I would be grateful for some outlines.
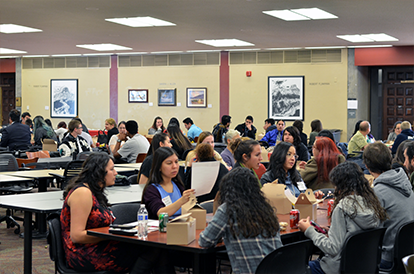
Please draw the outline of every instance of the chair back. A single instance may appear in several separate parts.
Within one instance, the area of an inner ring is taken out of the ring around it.
[[[410,255],[403,258],[402,260],[405,270],[406,274],[414,274],[414,254],[412,255]]]
[[[393,266],[394,272],[392,273],[404,273],[404,267],[402,261],[403,257],[414,254],[414,220],[401,226],[397,232],[395,240],[394,251],[394,268]]]
[[[111,208],[112,212],[116,219],[113,223],[116,224],[121,224],[130,223],[136,221],[137,221],[137,214],[140,207],[140,203],[127,203],[125,204],[118,204],[111,206]]]
[[[1,172],[6,171],[18,171],[19,166],[15,157],[11,154],[0,154],[0,170]]]
[[[135,175],[132,175],[127,178],[130,184],[138,184],[138,174],[133,174]]]
[[[259,168],[253,171],[257,174],[257,175],[259,179],[260,180],[263,175],[267,170],[265,166],[261,163],[259,164]]]
[[[141,163],[143,162],[147,155],[147,153],[140,153],[138,155],[137,154],[136,163]]]
[[[83,161],[87,159],[89,156],[89,155],[93,153],[92,151],[85,151],[80,153],[76,156],[76,160],[83,160]]]
[[[311,272],[308,263],[311,252],[313,245],[312,241],[309,239],[303,241],[287,244],[275,250],[266,256],[261,262],[257,268],[255,273],[258,274],[310,274]]]
[[[386,228],[374,228],[376,229],[365,230],[354,234],[347,238],[344,244],[341,255],[340,269],[341,273],[379,273],[379,266],[381,258],[382,241]]]
[[[33,169],[36,167],[36,164],[39,158],[35,157],[35,158],[28,159],[20,158],[16,158],[16,160],[18,164],[19,168],[22,167],[26,167],[26,165],[31,164],[33,165],[29,165],[28,168]]]
[[[207,214],[212,213],[213,213],[213,206],[214,200],[208,200],[210,201],[205,201],[201,203],[200,202],[200,206],[201,206],[205,209]]]
[[[78,175],[81,171],[82,170],[82,166],[84,162],[83,160],[74,160],[67,163],[63,176],[65,178],[61,184],[61,189],[64,189],[69,181],[74,177]]]
[[[38,157],[36,158],[50,158],[50,156],[49,151],[45,151],[41,150],[43,151],[30,152],[26,152],[27,158],[29,159]]]

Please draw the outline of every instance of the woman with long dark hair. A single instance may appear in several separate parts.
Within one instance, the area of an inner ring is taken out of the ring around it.
[[[111,150],[112,151],[113,151],[119,138],[118,139],[119,133],[126,134],[126,122],[124,121],[122,121],[118,123],[118,134],[116,134],[112,135],[110,139],[109,138],[109,143],[108,143]],[[125,142],[123,140],[120,145],[121,148]]]
[[[42,146],[42,141],[45,139],[51,139],[57,142],[58,142],[58,139],[56,134],[52,127],[46,124],[46,123],[42,116],[36,116],[33,120],[33,124],[34,124],[33,128],[34,138],[34,145]]]
[[[156,150],[161,147],[170,147],[172,146],[170,142],[170,140],[167,134],[163,133],[159,133],[155,135],[154,134],[153,140],[152,138],[151,144],[147,153],[147,155],[142,164],[139,171],[138,178],[139,184],[146,184],[147,181],[149,177],[152,164],[153,160],[153,155]]]
[[[64,203],[60,217],[62,232],[63,246],[65,251],[66,261],[69,267],[81,272],[98,271],[123,272],[140,273],[146,265],[145,273],[149,273],[156,258],[152,258],[144,253],[145,249],[137,249],[135,245],[114,241],[110,241],[97,237],[87,235],[87,229],[108,226],[115,220],[109,207],[109,203],[104,191],[106,187],[114,185],[117,173],[114,167],[113,159],[106,153],[92,153],[86,160],[79,175],[72,180],[63,193]]]
[[[341,252],[346,239],[352,234],[362,230],[376,228],[379,224],[387,219],[387,215],[379,200],[370,186],[361,169],[357,164],[351,161],[346,161],[333,169],[329,176],[331,182],[335,185],[335,189],[334,193],[335,199],[332,212],[330,216],[331,220],[331,224],[330,228],[324,228],[328,230],[328,235],[318,233],[311,225],[309,216],[305,219],[299,220],[299,228],[308,238],[312,239],[313,243],[325,254],[322,259],[309,262],[312,273],[340,273]]]
[[[315,190],[325,188],[334,188],[333,184],[329,180],[329,175],[330,171],[340,163],[345,162],[345,158],[340,152],[337,148],[335,144],[330,138],[326,137],[319,137],[317,136],[314,143],[312,148],[313,152],[313,158],[307,162],[305,167],[299,170],[301,176],[307,187]]]
[[[285,142],[280,142],[275,148],[270,158],[269,162],[269,166],[267,172],[261,177],[261,181],[262,185],[273,182],[277,179],[279,184],[284,184],[290,191],[293,195],[297,197],[301,194],[299,188],[303,191],[305,187],[299,173],[296,169],[296,160],[299,158],[296,154],[296,150],[293,144]]]
[[[186,150],[191,149],[192,149],[192,146],[190,142],[187,137],[183,135],[177,124],[168,124],[167,133],[171,139],[172,148],[177,152],[179,159],[184,160],[183,158],[183,154]]]
[[[315,138],[318,134],[319,132],[323,130],[322,124],[320,120],[316,119],[311,122],[311,132],[309,136],[309,140],[308,145],[310,147],[312,146],[315,140]]]
[[[247,140],[242,140],[241,138],[235,140],[232,144],[231,149],[234,153],[234,157],[236,162],[233,168],[240,167],[244,167],[250,169],[256,177],[258,183],[261,187],[260,181],[255,171],[255,170],[259,169],[262,160],[261,149],[259,142],[254,140],[249,139]]]
[[[298,160],[305,163],[302,163],[303,166],[309,159],[309,155],[307,147],[301,142],[301,140],[299,132],[296,127],[290,126],[286,127],[283,133],[283,141],[286,142],[290,143],[294,145],[296,150],[296,154],[298,155]]]
[[[155,117],[152,125],[150,129],[149,127],[148,134],[151,135],[155,135],[157,133],[164,132],[165,128],[163,124],[163,121],[161,117],[157,116],[158,117]]]
[[[239,167],[234,169],[225,176],[224,176],[220,185],[220,191],[219,206],[212,220],[204,231],[200,234],[199,245],[203,247],[210,247],[214,246],[223,238],[231,262],[232,270],[235,274],[244,273],[255,273],[257,267],[263,258],[272,251],[282,246],[279,231],[279,225],[277,217],[274,210],[267,201],[260,189],[256,178],[248,169]]]
[[[153,161],[149,178],[143,192],[142,199],[142,203],[146,205],[150,219],[158,219],[158,215],[161,213],[167,213],[171,217],[175,217],[181,215],[181,206],[190,200],[190,195],[194,193],[194,189],[184,190],[184,185],[178,173],[179,170],[178,157],[175,151],[169,147],[161,147],[154,152]]]
[[[396,123],[395,121],[393,128],[390,132],[387,139],[387,142],[394,141],[401,132],[401,125],[402,121],[397,121]]]

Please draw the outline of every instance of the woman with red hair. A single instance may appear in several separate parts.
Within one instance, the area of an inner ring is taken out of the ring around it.
[[[312,148],[313,158],[307,162],[305,168],[299,170],[301,176],[307,187],[315,190],[325,188],[334,188],[333,184],[329,180],[329,174],[331,170],[339,164],[346,161],[345,160],[344,156],[340,153],[335,144],[330,138],[324,137],[316,137],[315,141]]]

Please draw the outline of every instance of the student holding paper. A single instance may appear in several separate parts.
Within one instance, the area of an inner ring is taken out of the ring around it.
[[[150,176],[143,191],[142,199],[142,203],[145,204],[150,219],[158,219],[158,215],[161,213],[167,213],[171,217],[176,217],[181,215],[181,206],[190,200],[190,194],[196,194],[193,189],[184,190],[184,186],[178,173],[179,170],[178,157],[175,151],[169,147],[159,147],[154,153],[153,161],[150,173]]]
[[[189,164],[186,171],[185,181],[185,185],[187,189],[192,187],[191,183],[192,177],[192,164],[195,162],[205,162],[216,161],[214,158],[214,150],[212,146],[208,144],[202,143],[196,147],[195,152],[195,157]],[[219,171],[217,177],[214,179],[215,181],[214,185],[210,193],[203,195],[197,197],[198,203],[214,199],[218,191],[221,180],[228,172],[227,168],[221,163],[219,163]]]

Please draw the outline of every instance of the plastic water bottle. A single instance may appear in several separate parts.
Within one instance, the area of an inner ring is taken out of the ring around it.
[[[222,143],[226,144],[224,143],[226,143],[225,140],[225,133],[223,130],[222,139]]]
[[[147,221],[148,223],[148,213],[146,209],[144,204],[141,204],[140,208],[137,215],[138,225],[138,237],[142,238],[146,238],[148,234]]]

